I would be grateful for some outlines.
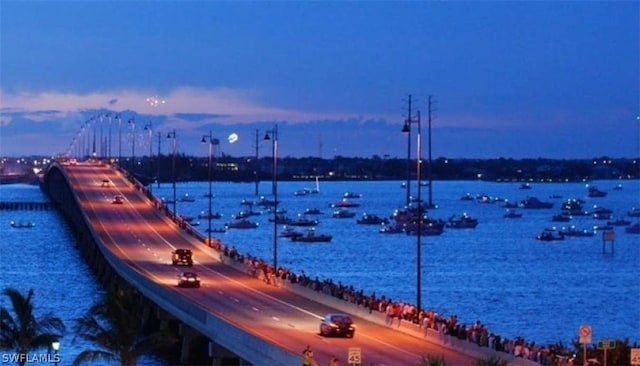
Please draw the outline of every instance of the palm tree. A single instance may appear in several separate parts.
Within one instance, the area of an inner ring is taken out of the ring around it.
[[[151,353],[155,349],[172,344],[177,340],[173,335],[164,331],[147,332],[148,324],[147,318],[143,313],[137,293],[132,290],[119,291],[109,291],[101,301],[94,305],[80,318],[76,319],[74,330],[77,336],[95,345],[98,349],[84,350],[73,360],[73,365],[76,366],[95,361],[119,362],[123,366],[135,366],[142,355]]]
[[[61,338],[65,331],[65,327],[62,320],[49,313],[37,318],[34,313],[34,307],[33,300],[34,290],[30,289],[25,296],[19,290],[12,288],[5,288],[1,293],[8,298],[12,306],[12,311],[4,307],[0,307],[0,349],[7,350],[13,350],[17,353],[18,363],[21,366],[26,363],[29,351],[51,347],[52,342],[57,341]]]
[[[501,358],[501,357],[497,356],[493,355],[495,356],[489,356],[489,357],[477,360],[475,366],[506,366],[508,365],[508,361]]]
[[[443,355],[436,356],[432,355],[427,355],[427,357],[422,356],[421,362],[420,362],[418,366],[447,366],[449,365]]]

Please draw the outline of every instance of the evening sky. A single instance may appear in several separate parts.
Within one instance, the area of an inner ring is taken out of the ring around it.
[[[250,2],[201,1],[0,1],[0,156],[70,153],[92,150],[92,138],[111,145],[111,155],[130,154],[132,135],[139,155],[157,147],[159,133],[163,153],[170,151],[166,133],[175,129],[180,153],[207,155],[199,139],[210,132],[220,140],[219,153],[253,156],[257,137],[260,155],[270,155],[272,146],[262,141],[263,133],[277,123],[280,156],[378,156],[407,157],[407,136],[400,133],[408,112],[408,95],[412,95],[411,119],[417,121],[419,112],[424,148],[430,119],[433,157],[468,158],[546,158],[640,157],[640,2],[636,1],[317,1],[272,1]],[[413,123],[411,154],[415,156],[417,122]],[[232,132],[240,137],[233,145],[227,141]],[[143,126],[151,127],[153,141]],[[429,95],[433,101],[429,120]]]

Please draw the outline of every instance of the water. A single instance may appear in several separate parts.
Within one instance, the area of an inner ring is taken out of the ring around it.
[[[550,217],[559,211],[559,203],[566,198],[584,198],[587,210],[596,205],[612,209],[617,217],[634,207],[640,207],[640,182],[625,182],[622,190],[612,190],[617,181],[597,181],[598,187],[609,192],[606,198],[586,198],[585,184],[533,184],[531,190],[522,190],[514,183],[460,182],[433,182],[433,200],[440,208],[429,212],[430,216],[443,219],[466,212],[480,221],[476,229],[447,230],[440,237],[422,237],[422,305],[446,315],[456,314],[465,324],[481,320],[492,331],[506,337],[521,336],[541,344],[561,341],[566,344],[576,337],[579,325],[588,324],[593,327],[593,340],[629,338],[640,341],[640,236],[625,233],[622,227],[616,227],[615,254],[603,254],[600,233],[591,238],[569,238],[562,242],[539,242],[533,238],[546,227],[553,226]],[[280,204],[292,218],[306,209],[317,207],[323,211],[316,231],[333,235],[332,243],[302,244],[278,237],[278,263],[296,272],[333,280],[400,301],[416,302],[416,236],[380,234],[377,226],[358,225],[354,222],[364,212],[386,217],[404,204],[405,191],[395,182],[321,182],[321,193],[295,197],[292,193],[316,183],[278,182]],[[0,211],[0,244],[16,250],[5,250],[0,258],[0,287],[35,288],[36,313],[51,311],[64,320],[70,330],[74,319],[82,315],[104,293],[75,248],[72,234],[56,211]],[[257,256],[271,262],[273,258],[273,224],[268,222],[269,214],[251,217],[260,223],[259,229],[234,230],[214,235],[243,253]],[[245,206],[239,205],[243,199],[256,200],[253,183],[217,183],[213,185],[213,207],[224,217],[213,221],[213,227],[220,227]],[[486,204],[459,200],[465,193],[490,195],[516,201],[532,196],[555,202],[554,209],[520,210],[525,216],[520,219],[504,219],[502,203]],[[177,198],[187,193],[196,198],[196,202],[177,202],[178,214],[194,216],[208,208],[208,182],[177,183]],[[346,191],[362,193],[361,206],[353,209],[358,215],[352,219],[332,219],[329,204],[337,202]],[[0,186],[0,200],[42,201],[46,199],[38,187],[22,185]],[[68,361],[87,346],[68,334],[62,341],[61,356]],[[163,183],[160,188],[154,185],[153,190],[158,197],[172,198],[172,185]],[[10,220],[34,221],[34,229],[11,229]],[[581,217],[568,224],[586,228],[600,222],[588,217]],[[271,183],[260,184],[260,193],[270,198]],[[146,358],[142,364],[160,365],[161,361]],[[207,219],[197,219],[203,232],[207,227]],[[563,199],[550,199],[550,195],[562,195]],[[427,198],[427,188],[423,188],[423,198]],[[0,304],[7,306],[3,297]]]
[[[33,211],[0,211],[0,245],[3,249],[0,258],[0,289],[12,287],[26,294],[29,289],[34,289],[35,316],[37,317],[49,312],[62,319],[67,329],[59,350],[62,365],[69,365],[75,356],[84,350],[95,348],[79,339],[73,341],[73,331],[74,319],[81,317],[91,306],[102,298],[104,291],[75,247],[73,233],[57,210]],[[0,185],[0,201],[47,201],[47,198],[37,186],[29,185]],[[35,223],[35,228],[10,228],[11,221],[29,221]],[[140,365],[153,366],[161,366],[165,364],[160,360],[148,357],[141,360]],[[12,309],[7,297],[0,296],[0,306]]]

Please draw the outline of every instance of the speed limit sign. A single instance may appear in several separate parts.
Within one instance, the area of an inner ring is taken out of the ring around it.
[[[360,366],[362,361],[361,353],[361,349],[359,348],[352,347],[348,348],[348,358],[347,358],[349,366]]]

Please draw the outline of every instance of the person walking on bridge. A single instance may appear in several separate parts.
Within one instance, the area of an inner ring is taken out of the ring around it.
[[[318,366],[318,365],[314,357],[313,352],[310,347],[311,346],[307,346],[303,351],[303,361],[302,366]]]

